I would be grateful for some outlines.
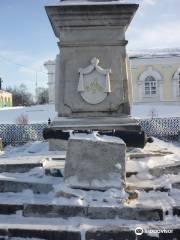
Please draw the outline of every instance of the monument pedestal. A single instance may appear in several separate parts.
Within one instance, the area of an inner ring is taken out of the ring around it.
[[[114,130],[133,132],[137,132],[139,135],[140,128],[135,120],[130,117],[130,112],[132,96],[132,91],[131,78],[128,74],[128,70],[125,33],[138,7],[138,4],[127,4],[120,1],[60,1],[56,6],[47,6],[46,10],[55,34],[59,40],[60,53],[56,59],[56,91],[55,96],[56,110],[59,116],[51,124],[52,131],[54,135],[58,135],[58,129],[61,135],[63,130],[113,131]],[[93,140],[88,138],[74,139],[70,138],[68,145],[65,169],[65,179],[67,184],[72,187],[93,189],[124,188],[125,178],[125,155],[126,145],[120,138],[110,137],[105,140],[102,136]]]
[[[110,188],[117,188],[122,190],[125,186],[125,160],[126,146],[124,142],[120,139],[115,137],[106,137],[108,136],[101,137],[94,134],[77,134],[70,139],[68,143],[68,148],[66,157],[65,174],[65,181],[67,185],[73,188],[87,189],[96,190],[106,190]]]

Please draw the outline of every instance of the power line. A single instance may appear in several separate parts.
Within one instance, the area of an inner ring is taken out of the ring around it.
[[[8,62],[12,63],[13,64],[18,66],[23,67],[32,71],[33,72],[37,73],[41,73],[46,75],[48,74],[42,71],[31,68],[24,65],[16,62],[3,56],[4,55],[0,55],[0,58],[5,61]]]

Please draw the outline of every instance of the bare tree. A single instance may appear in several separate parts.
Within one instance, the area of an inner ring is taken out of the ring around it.
[[[26,85],[22,84],[18,87],[13,87],[15,88],[8,87],[6,90],[11,93],[12,93],[13,102],[13,106],[28,106],[33,104],[33,97],[31,93],[27,91],[29,90],[27,89]]]
[[[37,92],[37,104],[45,104],[49,102],[48,89],[47,88],[39,87],[36,92]]]

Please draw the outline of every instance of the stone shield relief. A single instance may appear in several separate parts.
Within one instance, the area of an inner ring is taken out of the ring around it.
[[[100,103],[105,100],[107,96],[111,91],[110,81],[110,77],[111,69],[104,69],[97,65],[100,63],[98,58],[92,58],[91,63],[88,67],[79,69],[80,76],[79,78],[78,91],[86,102],[90,104],[96,104]]]

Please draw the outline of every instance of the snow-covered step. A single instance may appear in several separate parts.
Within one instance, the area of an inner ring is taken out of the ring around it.
[[[48,193],[53,190],[53,188],[52,184],[48,183],[44,183],[41,181],[30,181],[16,178],[6,177],[1,177],[0,180],[0,192],[21,192],[28,189],[28,190],[32,190],[34,194]]]
[[[159,221],[163,220],[163,210],[160,206],[158,207],[150,207],[144,206],[138,207],[130,207],[126,206],[116,207],[103,207],[97,206],[99,207],[77,206],[64,205],[38,204],[25,204],[24,207],[23,212],[23,216],[26,217],[37,217],[56,218],[61,217],[59,218],[79,217],[83,217],[91,219],[115,219],[115,218],[135,220],[144,221]]]

